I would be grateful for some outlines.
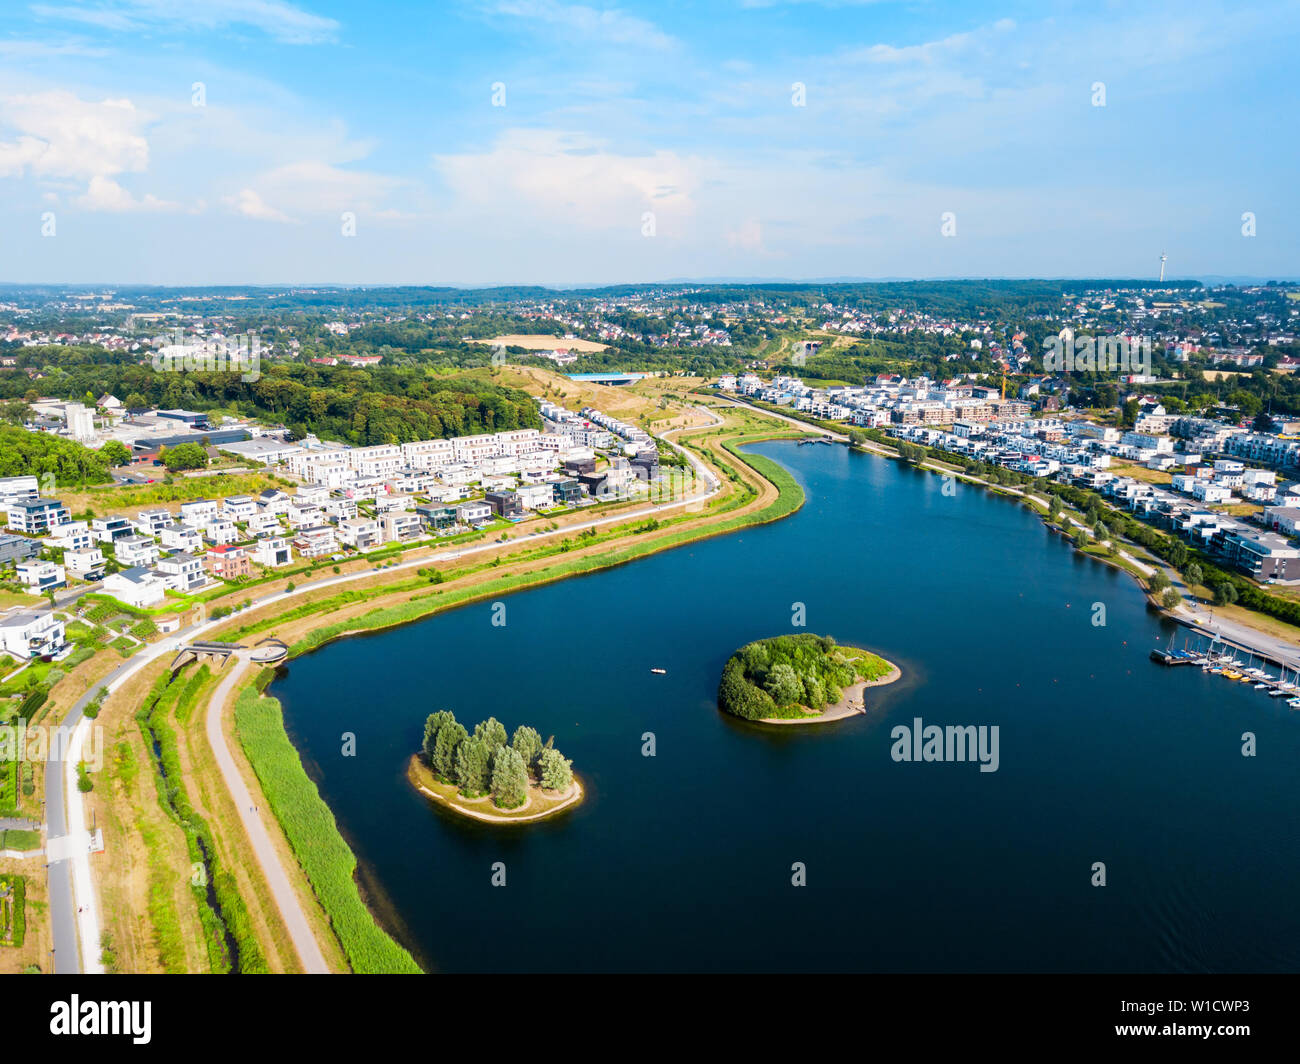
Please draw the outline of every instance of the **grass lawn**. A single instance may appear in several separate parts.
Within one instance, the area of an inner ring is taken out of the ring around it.
[[[13,850],[25,852],[41,849],[41,835],[39,830],[10,829],[5,831],[0,831],[0,850]]]

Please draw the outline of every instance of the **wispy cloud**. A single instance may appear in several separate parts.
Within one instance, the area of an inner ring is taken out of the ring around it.
[[[340,26],[336,20],[313,14],[285,0],[145,0],[99,0],[75,5],[39,3],[31,5],[31,12],[42,18],[74,22],[116,32],[136,32],[148,30],[207,31],[240,26],[252,27],[283,43],[296,44],[313,44],[335,40]]]
[[[648,20],[616,8],[599,9],[584,5],[563,3],[558,0],[498,0],[490,9],[497,14],[544,24],[562,32],[594,41],[656,49],[671,48],[677,41]]]

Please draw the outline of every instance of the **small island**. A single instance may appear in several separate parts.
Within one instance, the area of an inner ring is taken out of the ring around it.
[[[902,675],[899,667],[866,650],[836,644],[832,638],[810,634],[792,634],[755,641],[734,652],[724,667],[718,695],[720,710],[746,720],[775,724],[825,723],[865,712],[864,690],[868,687],[892,683]]]
[[[421,751],[411,758],[407,777],[416,788],[444,807],[483,822],[518,823],[539,820],[576,804],[582,799],[582,787],[572,771],[571,763],[553,746],[553,737],[545,742],[534,728],[520,725],[509,739],[505,727],[492,716],[476,725],[472,734],[448,710],[440,710],[427,717]]]

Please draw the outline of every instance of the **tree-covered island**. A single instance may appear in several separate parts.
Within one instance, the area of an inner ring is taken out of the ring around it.
[[[751,642],[733,653],[724,667],[718,694],[719,709],[742,719],[774,723],[824,722],[866,711],[862,693],[866,687],[892,683],[902,672],[888,661],[863,649],[838,645],[832,638],[809,634],[791,634]]]
[[[544,742],[538,730],[523,724],[509,737],[505,727],[492,716],[476,725],[472,733],[448,710],[440,710],[427,716],[421,751],[411,759],[407,776],[417,788],[446,807],[479,820],[507,822],[540,819],[580,801],[583,792],[569,762],[554,746],[553,737]]]

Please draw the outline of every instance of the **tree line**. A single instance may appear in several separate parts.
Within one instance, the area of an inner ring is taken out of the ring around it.
[[[429,714],[425,724],[421,755],[439,782],[455,785],[462,796],[473,799],[489,794],[495,806],[504,809],[518,808],[525,803],[530,780],[547,790],[564,791],[572,782],[571,763],[554,746],[553,736],[543,742],[537,729],[520,725],[508,740],[506,728],[494,716],[477,724],[471,734],[447,709]]]

